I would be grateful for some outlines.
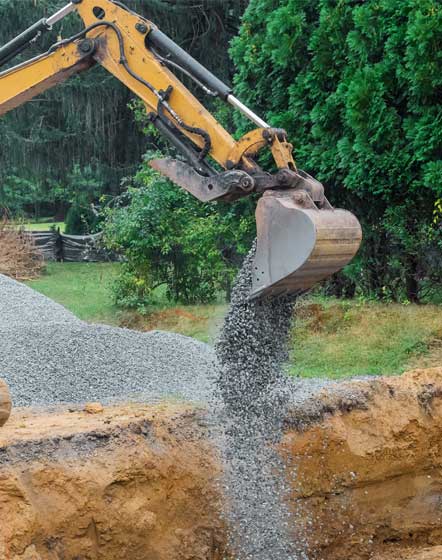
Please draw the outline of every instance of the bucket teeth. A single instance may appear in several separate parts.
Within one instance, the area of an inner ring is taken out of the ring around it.
[[[257,250],[254,263],[251,298],[301,293],[345,267],[357,253],[362,239],[362,230],[357,218],[347,210],[335,209],[326,205],[326,209],[320,209],[315,205],[299,204],[299,191],[274,191],[265,194],[259,201],[256,214],[257,228]]]

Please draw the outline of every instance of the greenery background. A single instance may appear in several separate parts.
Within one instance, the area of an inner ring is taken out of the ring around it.
[[[442,279],[440,215],[442,190],[442,120],[441,104],[442,82],[442,4],[433,0],[367,0],[363,2],[348,0],[252,0],[244,16],[239,37],[234,40],[231,52],[237,69],[235,84],[241,98],[265,114],[272,124],[286,128],[295,144],[300,165],[326,183],[331,201],[354,211],[363,223],[365,240],[358,258],[334,287],[336,293],[358,290],[378,298],[418,301]]]
[[[146,150],[156,146],[155,139],[143,133],[143,126],[136,123],[132,107],[133,97],[129,90],[101,68],[97,67],[90,71],[74,77],[0,119],[0,135],[2,139],[0,154],[0,205],[8,208],[13,215],[29,215],[34,219],[53,215],[63,220],[69,208],[73,208],[67,230],[79,230],[78,221],[90,227],[90,202],[97,203],[102,194],[119,195],[124,189],[123,179],[134,175]],[[174,2],[159,0],[128,0],[130,7],[155,22],[185,48],[221,77],[228,80],[232,77],[232,68],[227,51],[229,42],[238,30],[240,16],[245,6],[244,1],[206,0],[202,3],[186,0]],[[0,0],[0,43],[5,43],[37,20],[52,14],[64,4],[59,0]],[[58,24],[52,33],[45,35],[36,44],[10,63],[11,65],[45,51],[58,39],[70,37],[81,29],[82,25],[77,15],[71,15]],[[83,215],[83,219],[78,220],[78,214]]]

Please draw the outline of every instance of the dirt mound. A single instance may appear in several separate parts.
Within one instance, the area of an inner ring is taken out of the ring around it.
[[[84,412],[45,414],[15,413],[11,421],[0,433],[0,519],[9,521],[0,523],[0,559],[5,560],[55,560],[81,558],[93,560],[150,559],[160,560],[183,559],[205,560],[222,558],[223,530],[219,520],[217,496],[212,486],[217,467],[204,434],[204,421],[199,411],[189,411],[175,406],[153,407],[133,406],[106,409],[101,415]]]
[[[35,246],[31,237],[24,232],[18,230],[9,224],[6,218],[0,219],[0,273],[18,280],[27,280],[32,279],[38,276],[43,266],[43,259],[41,253]]]
[[[0,518],[9,522],[0,524],[0,558],[7,560],[56,560],[78,558],[117,560],[224,560],[225,531],[220,516],[225,504],[215,480],[220,470],[216,455],[209,441],[210,426],[206,411],[165,404],[155,406],[133,405],[83,411],[15,411],[9,423],[0,430]],[[442,556],[442,368],[412,372],[401,377],[355,381],[342,388],[342,395],[318,388],[316,399],[322,403],[323,414],[296,428],[289,419],[280,451],[290,468],[291,506],[294,512],[294,538],[303,540],[308,560],[439,560]],[[346,407],[344,397],[349,391],[361,397]]]
[[[407,551],[398,551],[391,553],[376,555],[372,560],[442,560],[442,546],[436,546],[434,547],[428,548],[418,551],[415,549],[410,549]]]

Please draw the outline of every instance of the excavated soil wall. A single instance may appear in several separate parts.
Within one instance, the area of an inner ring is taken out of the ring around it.
[[[223,560],[228,555],[224,547],[226,531],[220,513],[227,497],[220,495],[216,481],[221,468],[208,437],[207,412],[175,404],[154,406],[138,405],[111,407],[89,406],[85,410],[15,411],[8,424],[0,430],[0,560]],[[294,512],[294,538],[304,539],[309,560],[441,560],[442,552],[442,368],[413,372],[397,378],[356,381],[311,396],[322,404],[311,415],[307,404],[289,416],[281,451],[289,466],[290,502]]]
[[[301,533],[307,536],[313,559],[329,560],[407,558],[407,552],[398,552],[397,549],[410,547],[412,551],[410,559],[418,559],[416,548],[442,544],[442,369],[412,372],[399,378],[387,378],[370,382],[353,382],[353,386],[366,395],[366,400],[353,410],[346,410],[348,404],[337,396],[320,395],[325,407],[332,412],[303,432],[287,431],[284,442],[284,453],[292,466],[293,496],[298,509],[298,523],[302,526]],[[431,551],[429,558],[442,558],[442,548],[439,553]]]
[[[89,412],[56,413],[45,415],[20,411],[0,433],[0,559],[5,560],[79,560],[94,559],[119,560],[222,559],[223,532],[218,513],[218,498],[212,481],[218,469],[205,437],[204,419],[201,413],[176,407],[149,407],[141,406],[110,408],[100,412],[100,407],[88,407]]]

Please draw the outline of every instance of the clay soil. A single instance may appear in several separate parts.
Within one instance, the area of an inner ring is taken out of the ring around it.
[[[175,404],[102,407],[97,404],[81,410],[15,410],[9,422],[0,430],[0,560],[223,560],[227,554],[224,547],[226,530],[219,515],[226,497],[220,494],[216,480],[221,468],[209,439],[206,412]],[[349,403],[337,392],[324,392],[316,396],[322,403],[323,414],[301,427],[289,418],[281,450],[288,464],[297,535],[304,536],[310,560],[442,560],[442,368],[412,372],[401,377],[352,382],[350,392],[364,396]]]
[[[24,560],[149,559],[153,560],[222,558],[223,533],[217,510],[218,501],[212,482],[218,470],[204,436],[204,420],[200,413],[169,405],[155,407],[139,406],[112,407],[100,412],[100,406],[86,407],[92,412],[40,412],[24,410],[15,411],[10,421],[0,432],[0,556],[3,560]]]

